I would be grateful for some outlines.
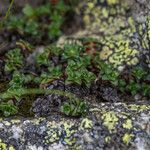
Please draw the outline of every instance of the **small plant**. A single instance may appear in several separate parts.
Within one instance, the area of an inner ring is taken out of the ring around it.
[[[58,90],[42,89],[38,88],[40,89],[35,88],[31,89],[21,88],[21,86],[18,92],[18,89],[14,89],[10,91],[7,91],[3,93],[0,93],[0,99],[4,101],[4,100],[6,101],[11,99],[16,98],[18,97],[18,93],[19,93],[19,97],[21,97],[25,95],[38,94],[55,94],[69,98],[70,102],[68,103],[72,104],[73,108],[72,106],[71,112],[73,116],[79,116],[85,114],[87,107],[86,103],[77,98],[76,97],[74,94],[64,91]],[[8,116],[17,113],[17,106],[9,104],[10,103],[1,103],[0,106],[0,110]],[[62,111],[67,112],[65,111],[67,110],[62,108]]]
[[[61,27],[65,19],[65,13],[71,9],[69,6],[65,5],[64,1],[62,0],[60,0],[57,4],[56,6],[53,6],[49,3],[43,4],[43,5],[36,8],[34,8],[28,4],[26,5],[25,6],[22,11],[22,14],[17,16],[10,16],[5,22],[6,28],[15,30],[16,31],[20,34],[22,35],[31,36],[32,38],[41,39],[44,37],[49,37],[50,40],[53,40],[58,37],[62,34]]]
[[[109,65],[106,63],[100,61],[99,63],[100,73],[100,78],[101,76],[102,80],[109,81],[114,85],[117,86],[118,85],[119,73],[115,70]]]
[[[141,89],[144,96],[150,96],[150,85],[143,83],[141,87],[143,89]]]
[[[83,61],[76,61],[70,60],[68,63],[68,65],[66,69],[67,76],[66,83],[67,84],[75,83],[80,84],[78,85],[84,84],[89,87],[91,85],[92,81],[94,81],[96,78],[95,74],[87,70],[85,64],[84,65]]]
[[[64,47],[64,51],[63,55],[64,59],[78,59],[79,58],[81,53],[84,49],[85,48],[81,46],[76,44],[66,44]]]
[[[118,85],[119,89],[121,92],[125,92],[126,91],[126,87],[127,85],[125,81],[126,80],[120,79],[118,81]]]
[[[20,49],[16,48],[16,49],[11,50],[6,54],[5,67],[5,71],[7,72],[11,72],[21,68],[23,64],[23,55],[21,53]]]
[[[48,72],[43,72],[40,77],[41,81],[40,85],[41,83],[42,85],[45,84],[49,83],[54,80],[57,79],[59,79],[62,74],[61,67],[62,66],[55,66],[57,67],[48,68]]]
[[[15,115],[18,111],[18,107],[12,104],[6,103],[0,103],[0,112],[2,112],[2,114],[6,117],[10,117],[8,116]]]
[[[36,55],[36,59],[35,57],[37,64],[38,65],[42,66],[42,65],[46,66],[50,66],[50,62],[49,57],[50,52],[47,48],[46,50],[43,51],[45,52],[39,53],[40,54]]]
[[[62,36],[62,32],[61,29],[60,29],[63,22],[63,18],[56,10],[52,15],[51,17],[52,21],[52,22],[49,26],[48,24],[47,30],[48,28],[48,35],[50,39],[52,39],[60,36],[61,34]]]
[[[21,93],[23,91],[21,91],[25,82],[26,79],[25,76],[17,71],[15,72],[14,73],[12,77],[12,79],[9,83],[9,87],[7,91],[9,93],[14,93],[12,92],[17,91],[19,92],[15,95],[14,96],[15,100],[20,101]]]
[[[146,72],[141,68],[143,67],[137,67],[133,69],[132,74],[137,80],[143,79],[147,74],[147,72]]]
[[[132,95],[134,95],[138,93],[140,89],[140,85],[133,80],[130,80],[130,81],[127,85],[126,89],[131,92]]]
[[[75,117],[79,116],[83,116],[87,113],[87,109],[88,107],[86,102],[76,99],[69,101],[64,103],[61,107],[61,112],[68,116],[75,116],[73,117],[77,116]]]
[[[149,82],[149,79],[148,74],[144,69],[140,67],[136,67],[131,70],[131,72],[124,76],[124,72],[121,74],[110,65],[102,61],[101,61],[95,57],[94,61],[96,64],[97,68],[98,68],[100,73],[99,74],[99,78],[103,81],[107,81],[111,83],[111,84],[115,86],[122,92],[128,92],[132,94],[133,96],[137,94],[137,93],[141,93],[143,95],[148,96],[149,91],[150,87],[146,82]],[[127,79],[125,78],[127,75]]]

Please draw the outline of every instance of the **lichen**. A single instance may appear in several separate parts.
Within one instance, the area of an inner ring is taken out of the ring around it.
[[[7,150],[7,145],[5,143],[4,144],[0,138],[0,148],[3,150]]]
[[[52,143],[56,142],[60,140],[64,143],[63,144],[67,145],[71,145],[70,146],[74,144],[76,141],[76,139],[72,136],[76,133],[77,129],[73,127],[75,126],[74,125],[73,122],[69,122],[61,121],[62,122],[58,122],[60,123],[58,124],[54,122],[52,122],[47,125],[47,136],[45,137],[45,141],[48,145],[48,143]]]
[[[132,104],[130,105],[129,106],[130,110],[137,111],[137,112],[141,112],[145,110],[150,110],[150,106],[148,105],[149,106],[145,105],[142,105]]]
[[[107,0],[108,5],[113,5],[118,3],[118,0]]]
[[[16,149],[12,146],[10,146],[8,150],[14,150]]]
[[[128,119],[127,119],[123,125],[123,128],[127,129],[131,129],[133,127],[132,124],[132,120]]]
[[[92,120],[91,120],[87,118],[83,119],[80,125],[79,129],[88,129],[92,128],[93,124]]]
[[[0,139],[0,150],[15,150],[15,149],[12,145],[8,146],[6,143],[2,142],[2,139]]]
[[[119,119],[118,118],[115,113],[116,112],[111,111],[109,112],[107,112],[102,115],[103,123],[109,130],[110,131],[114,130],[115,129]]]
[[[106,137],[105,138],[105,142],[107,143],[112,139],[110,138],[112,137],[108,136]]]
[[[97,0],[91,1],[93,0],[85,0],[80,3],[77,9],[77,13],[83,17],[83,21],[85,25],[85,29],[75,34],[75,37],[85,38],[96,38],[99,42],[100,59],[104,60],[108,63],[113,64],[114,68],[118,68],[121,66],[135,66],[139,64],[147,64],[148,68],[150,65],[150,59],[148,49],[149,49],[150,31],[150,15],[147,14],[147,21],[142,24],[137,24],[133,16],[127,14],[131,11],[130,8],[130,4],[128,1],[114,0],[104,0],[100,2]],[[143,56],[146,59],[142,59]]]
[[[134,136],[133,134],[125,133],[122,139],[124,143],[128,145],[131,140]]]

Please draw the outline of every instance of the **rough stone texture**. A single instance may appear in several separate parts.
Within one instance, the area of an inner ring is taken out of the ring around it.
[[[98,49],[100,52],[100,58],[108,63],[112,64],[114,68],[122,71],[125,67],[139,65],[148,71],[150,70],[150,49],[149,44],[150,38],[149,34],[150,30],[150,18],[149,9],[150,5],[149,2],[142,2],[131,0],[133,1],[111,0],[105,0],[101,1],[95,0],[93,1],[89,0],[85,0],[81,2],[76,10],[77,14],[83,18],[83,25],[84,23],[83,29],[75,34],[69,36],[76,41],[82,38],[86,39],[89,38],[93,38],[97,40],[99,44]],[[68,37],[64,36],[59,39],[58,45],[63,45],[68,42]]]
[[[56,150],[70,149],[77,150],[106,150],[110,149],[115,150],[127,150],[125,149],[134,150],[134,149],[141,150],[150,150],[150,104],[144,105],[135,105],[120,103],[101,103],[97,106],[91,106],[88,114],[86,118],[72,118],[72,119],[64,117],[61,118],[56,116],[50,116],[47,118],[11,118],[5,119],[1,118],[0,125],[0,148],[3,150]],[[100,58],[112,64],[116,67],[120,67],[125,68],[124,64],[131,65],[141,65],[148,70],[150,66],[150,17],[149,11],[150,5],[148,0],[135,0],[130,1],[126,4],[120,0],[104,0],[104,3],[98,4],[100,1],[96,0],[90,1],[85,0],[79,4],[77,11],[78,15],[82,15],[84,24],[84,29],[76,34],[70,35],[76,38],[87,37],[97,38],[100,43],[99,47],[100,51]],[[64,43],[67,37],[63,37],[59,40],[58,44]],[[135,9],[132,8],[136,5]]]
[[[5,119],[1,118],[0,127],[0,148],[3,150],[56,150],[62,149],[84,150],[88,150],[117,149],[121,150],[128,149],[149,150],[150,148],[150,106],[142,105],[135,105],[133,104],[127,105],[123,103],[114,103],[116,104],[108,103],[102,103],[98,106],[91,106],[88,113],[87,117],[81,118],[72,119],[64,117],[58,119],[57,117],[52,119],[51,117],[45,118],[13,118]]]

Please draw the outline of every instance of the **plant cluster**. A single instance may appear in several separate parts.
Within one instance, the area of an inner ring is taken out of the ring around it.
[[[23,65],[23,56],[20,49],[16,48],[16,49],[11,50],[4,56],[6,56],[5,63],[5,70],[6,72],[10,72],[20,69]]]
[[[46,4],[44,4],[36,8],[33,7],[28,4],[23,8],[22,13],[21,15],[13,16],[11,15],[5,22],[6,27],[9,29],[17,31],[20,35],[34,37],[32,38],[40,39],[46,37],[47,37],[52,40],[56,38],[62,34],[61,27],[65,19],[64,17],[65,13],[71,8],[69,6],[65,4],[63,0],[61,0],[56,4],[58,5],[52,5],[50,2]]]
[[[75,83],[80,85],[83,84],[87,86],[88,87],[90,87],[91,83],[96,79],[96,75],[93,73],[87,70],[86,66],[83,65],[85,65],[82,60],[78,61],[80,62],[71,60],[68,63],[68,65],[66,69],[67,76],[66,83],[67,84]]]
[[[88,106],[87,107],[87,103],[83,101],[78,99],[74,99],[74,100],[66,102],[61,106],[61,112],[68,116],[72,116],[77,117],[86,115]]]
[[[140,67],[134,67],[131,72],[126,75],[124,71],[121,74],[111,66],[104,62],[99,60],[99,55],[94,54],[94,55],[87,53],[86,47],[76,44],[68,44],[61,48],[57,47],[53,45],[45,48],[43,52],[36,55],[35,60],[35,72],[33,73],[25,72],[22,67],[25,62],[25,57],[20,49],[16,49],[10,50],[6,55],[5,60],[5,70],[6,74],[11,72],[12,74],[9,81],[7,90],[2,94],[0,96],[1,101],[0,106],[0,110],[5,116],[14,115],[18,109],[16,103],[11,104],[4,99],[12,100],[16,102],[20,101],[23,95],[30,94],[46,94],[51,93],[69,97],[69,100],[63,104],[61,108],[61,112],[67,115],[74,116],[79,116],[84,115],[87,110],[87,105],[84,101],[80,100],[73,96],[71,96],[63,91],[57,90],[50,90],[42,89],[42,85],[46,85],[51,83],[52,81],[57,80],[63,77],[65,81],[65,84],[75,84],[90,87],[92,83],[96,80],[100,80],[102,83],[106,81],[113,85],[114,87],[118,88],[121,92],[130,93],[134,95],[138,93],[142,94],[145,96],[150,96],[150,88],[149,84],[150,78],[149,74]],[[34,89],[30,90],[30,86],[33,82],[37,86],[33,86]],[[57,57],[58,62],[53,63],[53,57]],[[96,72],[90,68],[96,67]]]
[[[149,86],[150,77],[148,73],[140,67],[135,67],[131,70],[132,71],[127,73],[129,74],[125,74],[123,71],[121,74],[110,65],[99,60],[96,60],[99,70],[99,76],[102,81],[107,81],[111,83],[111,84],[115,86],[122,92],[128,92],[132,94],[133,96],[137,94],[138,93],[142,94],[144,96],[150,96],[150,84]]]

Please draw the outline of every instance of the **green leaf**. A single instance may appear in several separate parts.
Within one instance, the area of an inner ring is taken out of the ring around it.
[[[15,105],[7,103],[1,103],[0,106],[0,111],[2,111],[2,112],[5,117],[9,117],[9,116],[17,114],[18,110],[18,109]]]
[[[86,105],[88,104],[83,101],[78,99],[74,99],[68,102],[65,102],[61,107],[61,112],[67,115],[68,116],[81,116],[86,114],[88,106]]]
[[[28,17],[31,17],[35,15],[34,9],[28,4],[27,3],[23,9],[23,13]]]

